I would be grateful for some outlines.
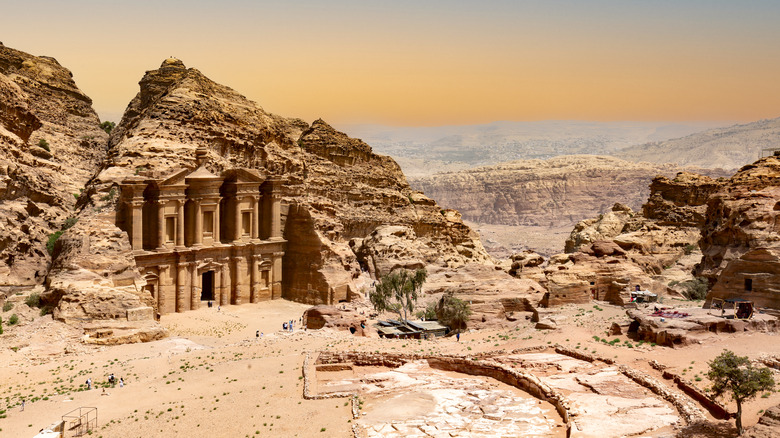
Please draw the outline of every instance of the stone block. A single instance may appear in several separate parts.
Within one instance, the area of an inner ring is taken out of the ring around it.
[[[133,321],[154,320],[154,311],[152,307],[137,307],[139,308],[127,309],[127,321]]]

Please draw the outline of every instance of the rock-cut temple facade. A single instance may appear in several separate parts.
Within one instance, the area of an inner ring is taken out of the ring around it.
[[[157,315],[197,309],[209,301],[216,305],[239,304],[281,298],[282,260],[286,241],[282,238],[281,221],[281,181],[263,175],[255,170],[239,168],[227,170],[217,177],[204,167],[206,150],[197,150],[197,169],[187,168],[176,171],[164,178],[133,176],[122,181],[116,224],[129,235],[137,267],[146,281],[145,289],[155,299]]]

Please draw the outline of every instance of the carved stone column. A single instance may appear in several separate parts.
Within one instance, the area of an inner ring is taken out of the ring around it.
[[[241,292],[243,287],[243,272],[241,268],[242,257],[234,257],[233,260],[235,284],[234,285],[234,291],[233,296],[231,300],[231,304],[242,304]]]
[[[240,206],[241,204],[241,200],[238,196],[234,200],[235,204],[234,205],[234,242],[239,242],[243,233],[242,226]]]
[[[134,199],[131,204],[132,208],[132,249],[138,251],[143,250],[143,199]]]
[[[169,287],[167,283],[170,269],[170,265],[160,265],[158,268],[158,308],[161,314],[169,313],[169,306],[166,304],[169,299],[169,295],[168,291]]]
[[[158,199],[157,204],[157,245],[156,247],[157,251],[163,251],[165,248],[165,231],[164,208],[164,202]]]
[[[219,302],[220,305],[227,305],[231,287],[230,280],[230,274],[229,259],[225,258],[220,260],[221,264],[221,268],[220,272],[221,282]]]
[[[196,296],[199,301],[200,299],[200,289],[204,286],[198,287],[198,263],[193,261],[190,265],[190,293],[192,297],[191,301],[194,305]],[[195,307],[193,304],[192,308],[195,309]]]
[[[260,274],[258,266],[263,257],[259,255],[252,255],[251,258],[251,289],[250,302],[255,303],[259,301],[260,289]]]
[[[213,235],[213,244],[216,245],[220,243],[221,236],[220,233],[220,221],[221,223],[219,203],[218,201],[215,208],[214,216],[215,220]]]
[[[203,222],[201,204],[201,200],[198,199],[194,200],[195,208],[195,221],[194,240],[194,246],[202,246],[203,238]]]
[[[203,285],[197,288],[198,282],[197,262],[192,262],[188,265],[190,266],[191,282],[190,298],[191,304],[191,310],[196,310],[199,308],[201,291],[203,287]]]
[[[281,222],[281,194],[274,190],[271,196],[272,201],[271,210],[271,239],[282,239]]]
[[[186,310],[187,301],[188,295],[186,288],[186,273],[187,263],[177,263],[177,275],[176,282],[177,286],[176,299],[176,312],[182,312]]]
[[[259,204],[257,196],[252,196],[251,199],[252,210],[251,233],[251,239],[255,240],[259,236],[258,232],[259,218]]]
[[[176,247],[184,247],[184,230],[185,226],[184,215],[184,202],[181,200],[177,200],[177,206],[176,210],[177,218]]]

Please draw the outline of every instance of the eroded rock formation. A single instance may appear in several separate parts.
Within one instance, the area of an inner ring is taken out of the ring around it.
[[[479,223],[507,225],[532,225],[539,226],[568,225],[603,212],[617,201],[637,210],[646,200],[650,192],[647,185],[658,175],[673,175],[682,170],[680,166],[630,162],[611,157],[584,155],[559,156],[546,160],[523,160],[455,172],[442,173],[427,177],[411,180],[412,185],[435,199],[442,205],[460,211],[465,219]]]
[[[596,218],[582,221],[576,225],[565,245],[566,254],[552,257],[545,269],[545,279],[540,281],[549,291],[548,304],[583,302],[593,298],[620,304],[630,301],[629,291],[637,287],[659,294],[676,293],[668,286],[671,281],[690,278],[693,258],[685,257],[695,250],[701,235],[707,201],[712,193],[719,189],[722,183],[705,176],[682,172],[673,179],[660,176],[653,180],[648,201],[643,207],[641,214],[622,204],[615,204],[612,209]],[[670,276],[677,271],[670,269],[680,264],[681,278]]]
[[[701,246],[704,257],[697,269],[697,274],[708,278],[712,287],[708,296],[708,302],[713,298],[745,298],[753,300],[757,306],[780,309],[780,293],[776,288],[780,264],[780,201],[780,156],[762,158],[755,163],[743,167],[720,188],[708,201],[705,222],[702,232]]]
[[[146,73],[140,83],[140,92],[130,103],[122,120],[111,135],[108,162],[88,188],[92,201],[105,197],[125,178],[137,174],[164,174],[180,167],[193,166],[196,147],[208,149],[208,170],[217,175],[226,168],[241,167],[264,170],[268,176],[282,178],[284,238],[287,242],[283,264],[283,297],[312,304],[333,303],[351,298],[369,276],[362,271],[356,251],[372,275],[381,275],[396,266],[404,266],[410,258],[420,264],[436,264],[454,267],[468,263],[490,261],[476,235],[453,214],[438,207],[434,201],[410,189],[399,167],[391,158],[374,154],[368,145],[337,131],[320,119],[309,125],[302,120],[285,118],[267,113],[259,106],[227,87],[215,83],[195,69],[185,67],[181,61],[169,58],[157,69]],[[402,227],[413,247],[401,255],[381,240],[397,234],[383,232],[388,225]]]
[[[44,280],[51,260],[46,247],[48,236],[61,228],[67,218],[71,216],[81,189],[105,156],[107,134],[99,128],[100,120],[91,105],[91,100],[76,86],[70,71],[60,65],[54,58],[32,55],[0,45],[0,287],[41,284]]]

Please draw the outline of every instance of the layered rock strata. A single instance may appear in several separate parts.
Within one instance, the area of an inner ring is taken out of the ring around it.
[[[438,201],[441,205],[458,210],[466,220],[484,224],[549,226],[570,225],[608,210],[616,201],[638,210],[651,192],[647,185],[658,175],[671,176],[683,170],[680,166],[630,162],[611,157],[587,155],[558,156],[547,160],[530,160],[516,161],[455,172],[441,173],[432,176],[410,180],[412,185]]]
[[[185,67],[181,61],[169,58],[159,69],[147,72],[140,82],[140,92],[130,103],[122,120],[111,135],[108,162],[92,181],[88,192],[92,200],[101,199],[116,189],[121,181],[136,174],[165,174],[182,167],[193,167],[196,148],[205,147],[208,155],[206,170],[218,176],[224,169],[239,167],[261,170],[269,177],[281,179],[283,238],[287,241],[282,266],[282,297],[311,304],[334,303],[353,298],[367,279],[381,275],[394,267],[409,266],[408,262],[455,267],[471,262],[491,262],[476,235],[453,214],[439,208],[434,201],[411,189],[397,164],[391,158],[374,154],[368,145],[335,130],[321,119],[311,123],[273,115],[229,88],[215,83],[195,69]],[[400,237],[396,231],[385,232],[388,225],[402,227],[404,239],[416,245],[401,255],[385,240]]]
[[[685,256],[695,251],[701,235],[700,228],[704,226],[706,203],[710,196],[721,187],[723,183],[708,177],[682,172],[673,179],[660,176],[654,179],[650,187],[651,193],[640,214],[625,205],[617,204],[608,212],[596,218],[582,221],[576,225],[565,245],[566,254],[551,257],[544,271],[544,279],[539,281],[549,290],[547,305],[586,302],[591,299],[605,300],[619,305],[630,301],[630,291],[638,287],[662,295],[677,293],[669,288],[671,269],[682,263],[679,270],[684,279],[690,278],[691,260]]]
[[[71,215],[85,183],[98,167],[105,156],[107,135],[99,126],[100,120],[91,105],[91,100],[76,85],[69,70],[61,66],[53,57],[35,56],[6,47],[0,43],[0,219],[0,288],[10,286],[28,286],[42,283],[46,277],[51,258],[46,246],[49,236],[62,228],[67,218]]]
[[[780,270],[780,156],[770,156],[742,168],[721,187],[708,201],[705,222],[702,232],[701,246],[703,257],[696,273],[707,278],[712,286],[707,298],[707,304],[714,298],[739,298],[752,300],[758,306],[776,311],[780,310],[780,291],[777,287]]]

